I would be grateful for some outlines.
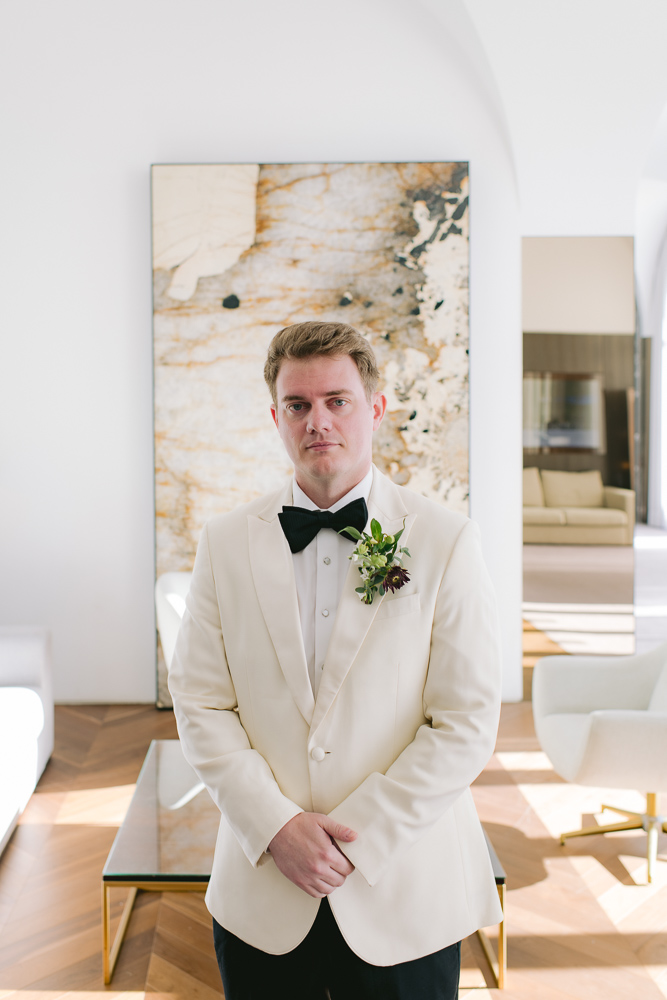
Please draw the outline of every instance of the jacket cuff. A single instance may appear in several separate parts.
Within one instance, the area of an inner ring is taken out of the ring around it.
[[[356,840],[351,842],[336,842],[338,847],[370,887],[376,884],[383,872],[383,867],[363,843],[363,838],[360,834]]]
[[[272,825],[265,825],[260,834],[259,830],[257,836],[252,838],[252,843],[249,839],[241,844],[245,853],[253,867],[256,868],[268,862],[271,858],[268,847],[274,837],[290,820],[304,810],[293,802],[285,800],[284,806],[278,814],[274,813]]]

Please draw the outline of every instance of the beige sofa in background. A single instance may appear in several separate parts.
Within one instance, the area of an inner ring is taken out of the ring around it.
[[[632,545],[635,519],[635,494],[632,490],[604,486],[599,471],[571,472],[542,470],[532,467],[523,469],[523,543],[545,544]]]

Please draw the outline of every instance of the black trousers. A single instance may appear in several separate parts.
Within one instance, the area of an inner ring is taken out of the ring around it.
[[[460,964],[460,942],[419,959],[388,967],[371,965],[363,961],[349,948],[339,930],[326,898],[321,902],[317,917],[307,936],[294,950],[283,955],[271,955],[254,948],[236,937],[213,920],[214,943],[225,992],[225,1000],[325,1000],[328,989],[331,1000],[457,1000]]]

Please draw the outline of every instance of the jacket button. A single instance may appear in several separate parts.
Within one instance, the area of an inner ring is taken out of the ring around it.
[[[325,752],[323,748],[319,747],[314,747],[311,752],[311,756],[314,760],[319,762],[323,760],[325,756]]]

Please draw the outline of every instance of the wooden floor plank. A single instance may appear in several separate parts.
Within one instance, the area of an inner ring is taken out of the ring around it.
[[[147,988],[148,992],[164,993],[173,997],[187,997],[191,1000],[219,1000],[224,995],[221,985],[214,989],[196,977],[155,953],[152,956],[147,979]]]
[[[159,929],[161,933],[177,937],[186,945],[195,949],[209,956],[213,956],[212,935],[212,921],[204,902],[203,894],[197,893],[175,893],[164,895],[163,905],[160,912]],[[181,897],[189,896],[190,906],[183,906]]]

